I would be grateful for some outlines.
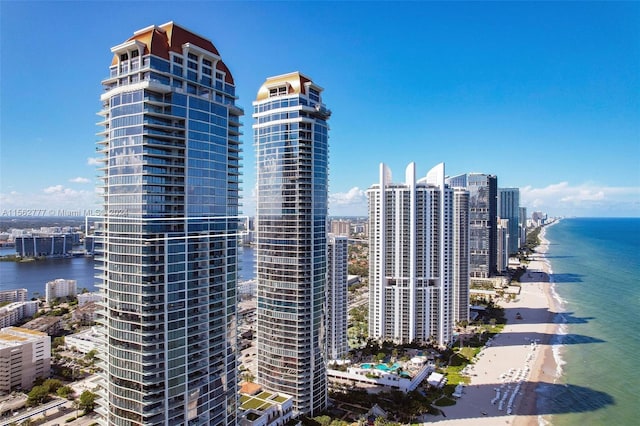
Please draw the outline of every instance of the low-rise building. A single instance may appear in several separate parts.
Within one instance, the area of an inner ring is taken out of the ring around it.
[[[21,327],[30,330],[39,331],[45,333],[49,335],[56,335],[62,328],[62,318],[53,316],[42,316],[28,322]]]
[[[286,424],[292,418],[293,397],[281,393],[264,391],[260,385],[254,383],[246,382],[241,384],[240,393],[240,401],[239,414],[241,426],[280,426]]]
[[[12,326],[24,319],[32,316],[38,311],[38,301],[23,301],[21,302],[15,302],[0,308],[0,328]]]
[[[22,302],[27,301],[28,290],[24,288],[22,289],[18,289],[6,290],[0,291],[0,302]]]
[[[76,308],[72,313],[72,319],[86,325],[89,325],[97,320],[100,307],[96,302],[90,302]]]
[[[78,304],[79,308],[88,303],[97,302],[98,302],[102,301],[103,297],[100,293],[96,292],[89,292],[85,293],[81,293],[77,294]]]
[[[40,332],[18,327],[7,327],[0,330],[0,392],[5,394],[17,389],[30,389],[36,378],[46,378],[50,376],[51,354],[51,339],[47,334]]]
[[[95,327],[91,327],[91,328],[65,337],[65,344],[66,348],[75,350],[84,354],[88,353],[93,350],[99,350],[101,334]]]
[[[406,362],[397,362],[390,366],[382,363],[364,363],[347,367],[345,371],[334,369],[330,365],[327,371],[327,374],[330,380],[345,383],[359,383],[368,386],[373,385],[382,387],[386,386],[398,389],[406,393],[415,390],[428,375],[435,370],[435,365],[424,356],[417,356]]]

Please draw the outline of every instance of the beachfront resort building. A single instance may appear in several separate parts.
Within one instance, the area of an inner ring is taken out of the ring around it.
[[[470,266],[469,274],[471,278],[488,278],[496,274],[497,268],[497,221],[498,217],[497,204],[497,176],[479,173],[469,173],[446,178],[446,183],[453,188],[465,188],[469,193],[469,222]]]
[[[326,336],[327,226],[328,198],[328,121],[330,113],[322,102],[322,89],[308,77],[298,72],[268,78],[260,88],[253,104],[254,135],[257,163],[256,254],[257,302],[256,318],[257,368],[257,382],[268,391],[292,395],[294,412],[314,416],[327,406],[327,384],[325,362]]]
[[[416,179],[415,164],[411,163],[405,170],[405,183],[393,183],[390,169],[384,164],[380,165],[379,182],[368,189],[370,234],[369,239],[369,337],[380,340],[390,340],[399,344],[432,341],[442,347],[451,342],[454,320],[454,306],[458,303],[454,299],[454,274],[466,274],[466,264],[468,258],[458,250],[465,250],[465,223],[455,223],[466,219],[464,212],[467,199],[464,190],[459,190],[454,197],[454,190],[445,185],[443,162],[432,168],[425,178]],[[456,296],[468,298],[468,289],[459,289]],[[461,276],[457,283],[468,285],[468,281]],[[468,307],[468,301],[460,305]]]
[[[240,159],[240,117],[244,113],[236,104],[234,78],[212,42],[174,23],[141,28],[125,41],[110,48],[113,55],[103,87],[98,152],[102,157],[101,175],[105,217],[98,218],[95,245],[99,287],[104,297],[102,317],[98,320],[106,345],[100,351],[103,368],[98,411],[104,425],[237,425],[237,296]]]
[[[0,329],[0,394],[6,394],[16,389],[29,390],[33,385],[36,378],[46,379],[50,376],[51,354],[51,337],[45,333],[18,327],[8,327]]]
[[[508,237],[507,256],[517,254],[520,246],[519,238],[520,236],[520,197],[519,188],[498,188],[498,217],[501,219],[508,219]]]
[[[347,355],[349,350],[347,333],[348,313],[348,237],[329,234],[328,245],[328,268],[327,291],[327,355],[329,360],[336,360],[341,359]]]

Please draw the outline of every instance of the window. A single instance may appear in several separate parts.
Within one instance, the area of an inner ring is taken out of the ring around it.
[[[120,60],[123,61],[128,60],[128,54],[126,53],[120,55]]]
[[[287,94],[287,88],[286,86],[283,86],[279,87],[270,89],[269,96],[272,97],[278,96],[282,96]]]
[[[173,62],[177,63],[178,64],[182,64],[183,62],[183,61],[182,57],[177,56],[173,56]]]
[[[318,102],[320,101],[319,92],[316,90],[312,88],[310,88],[309,91],[309,98],[314,101]]]
[[[134,58],[139,56],[139,51],[136,50],[131,52],[131,57]]]

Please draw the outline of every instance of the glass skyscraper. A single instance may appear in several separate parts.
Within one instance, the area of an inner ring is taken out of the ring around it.
[[[104,349],[101,355],[102,383],[99,413],[103,415],[102,423],[109,425],[229,425],[237,423],[236,303],[239,188],[241,149],[239,140],[242,110],[237,107],[233,77],[210,41],[171,22],[141,29],[125,42],[114,47],[109,77],[103,81],[101,135],[97,148],[102,157],[105,216],[100,219],[97,232],[97,276],[104,299],[102,316],[99,322],[104,333]]]
[[[446,182],[452,187],[458,187],[466,189],[469,193],[469,220],[470,278],[488,278],[495,275],[497,271],[497,222],[498,216],[497,193],[497,176],[478,173],[470,173],[446,178]]]
[[[324,409],[327,403],[327,387],[325,361],[325,322],[327,266],[328,158],[328,120],[330,113],[322,102],[322,89],[301,73],[296,72],[268,78],[259,90],[254,104],[254,137],[257,161],[256,271],[257,285],[256,337],[257,343],[257,381],[267,389],[293,396],[294,412],[315,415]]]
[[[329,234],[328,247],[328,267],[327,290],[327,355],[329,360],[339,360],[346,356],[349,350],[347,330],[348,326],[348,236],[343,236]]]
[[[502,219],[508,219],[508,250],[507,255],[517,254],[520,246],[520,205],[519,188],[498,188],[498,216]]]

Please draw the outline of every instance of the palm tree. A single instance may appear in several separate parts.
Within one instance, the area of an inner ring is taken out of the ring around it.
[[[80,405],[80,401],[78,399],[74,399],[72,402],[72,404],[74,408],[76,411],[76,419],[78,416],[78,412]]]

